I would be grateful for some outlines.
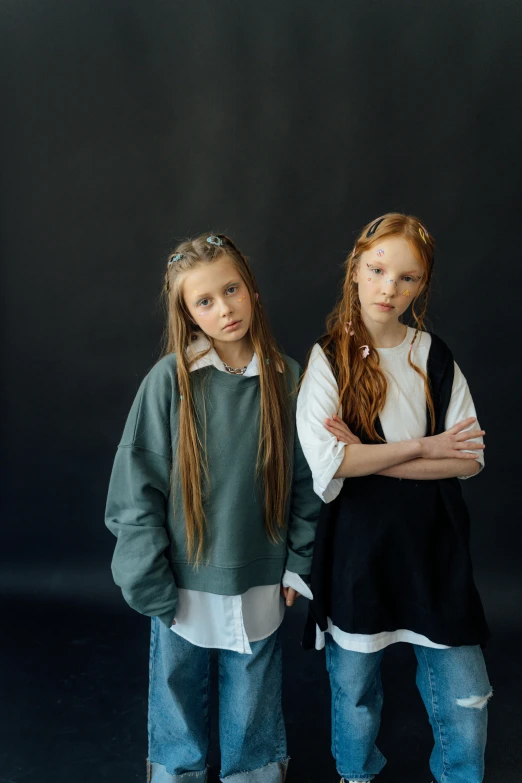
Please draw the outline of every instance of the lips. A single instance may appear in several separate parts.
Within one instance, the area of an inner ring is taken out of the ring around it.
[[[386,303],[376,303],[376,307],[377,305],[381,310],[386,311],[388,311],[394,309],[394,306],[391,305]]]
[[[241,320],[237,320],[235,321],[230,322],[223,327],[223,330],[229,329],[232,327],[234,327],[240,324]]]

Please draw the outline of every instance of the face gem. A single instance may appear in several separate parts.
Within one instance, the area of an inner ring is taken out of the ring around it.
[[[395,281],[392,279],[390,279],[386,281],[386,284],[390,283],[394,283]]]
[[[372,278],[367,278],[368,281],[371,282]]]
[[[408,296],[409,298],[410,294],[409,289],[407,289],[403,292],[403,296]]]
[[[377,256],[380,257],[384,256],[384,250],[382,249],[378,249],[377,252]]]

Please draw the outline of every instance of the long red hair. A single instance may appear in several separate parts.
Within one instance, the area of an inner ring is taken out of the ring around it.
[[[423,284],[411,304],[411,316],[415,325],[415,333],[410,347],[413,348],[419,332],[424,330],[424,323],[432,275],[434,254],[434,240],[418,218],[397,213],[388,213],[364,226],[345,262],[345,277],[341,296],[327,319],[327,332],[322,344],[338,382],[343,418],[351,429],[358,434],[364,433],[370,440],[382,440],[376,430],[376,420],[386,401],[387,381],[384,373],[379,365],[379,354],[372,343],[372,339],[362,319],[357,284],[354,279],[354,272],[363,253],[385,238],[394,236],[406,239],[424,270]],[[411,349],[408,355],[409,365],[423,378],[432,434],[435,424],[433,401],[427,376],[413,361]],[[369,354],[365,359],[360,349],[361,344],[369,346]]]

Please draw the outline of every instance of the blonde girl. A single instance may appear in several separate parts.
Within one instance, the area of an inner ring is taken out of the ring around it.
[[[303,584],[300,577],[310,573],[313,539],[320,505],[295,430],[295,391],[301,370],[296,362],[280,353],[271,334],[249,263],[232,240],[223,234],[198,237],[180,244],[169,258],[165,275],[164,295],[168,316],[165,354],[144,379],[130,411],[112,471],[105,522],[117,538],[112,567],[114,578],[130,606],[152,618],[150,657],[148,780],[154,783],[195,783],[206,780],[209,739],[208,706],[210,648],[218,648],[221,780],[237,783],[279,783],[285,777],[288,760],[281,704],[281,650],[278,631],[284,612],[283,592],[290,606]]]

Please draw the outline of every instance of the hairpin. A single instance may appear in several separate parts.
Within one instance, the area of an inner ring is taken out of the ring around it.
[[[426,234],[424,230],[421,226],[419,226],[418,231],[419,234],[424,243],[427,243],[427,238]]]
[[[223,242],[221,238],[219,236],[213,235],[208,237],[207,236],[206,242],[220,247],[223,246]]]
[[[366,235],[367,238],[373,235],[376,231],[378,227],[385,219],[384,217],[379,219],[371,226]]]
[[[170,259],[169,259],[168,264],[169,268],[173,263],[175,263],[179,261],[183,258],[183,254],[181,253],[179,253],[175,255]]]
[[[259,298],[259,293],[257,292],[255,292],[255,299],[258,300]]]
[[[367,358],[370,352],[370,349],[368,345],[364,345],[359,347],[362,349],[363,349],[362,358]]]
[[[346,325],[344,326],[346,333],[350,335],[350,336],[354,336],[355,333],[352,328],[351,330],[352,325],[352,321],[350,321],[344,324]]]

